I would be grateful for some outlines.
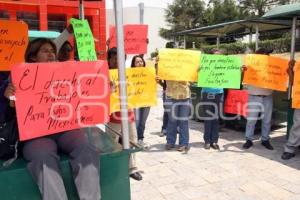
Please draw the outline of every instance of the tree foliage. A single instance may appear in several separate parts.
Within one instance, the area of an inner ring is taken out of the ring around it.
[[[265,14],[267,10],[268,10],[272,7],[279,5],[282,5],[292,3],[299,2],[299,0],[238,0],[239,4],[240,7],[244,10],[248,11],[252,16],[256,16],[259,17]]]
[[[252,18],[256,18],[262,16],[267,11],[274,6],[292,3],[300,2],[300,0],[208,0],[210,1],[202,0],[174,0],[174,2],[168,6],[165,12],[165,18],[168,25],[170,29],[161,28],[159,33],[162,38],[168,39],[172,39],[172,33],[195,28],[216,24],[237,20],[240,20]],[[194,38],[188,37],[186,39],[188,47],[192,47],[192,41],[196,41],[196,45],[201,39]]]

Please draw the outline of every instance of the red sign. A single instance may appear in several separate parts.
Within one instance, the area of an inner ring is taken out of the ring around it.
[[[224,112],[226,113],[242,115],[242,116],[247,117],[247,113],[248,97],[248,92],[244,90],[228,90],[227,96],[225,101]]]
[[[69,61],[71,62],[37,63],[23,63],[12,67],[12,79],[16,89],[16,108],[20,138],[21,141],[65,131],[107,122],[109,119],[109,90],[108,69],[107,62],[103,61],[85,62],[79,62]]]
[[[148,25],[124,25],[124,39],[125,53],[128,54],[143,54],[147,53],[147,45],[148,35],[147,37],[148,31]],[[116,30],[114,26],[110,26],[110,41],[109,46],[110,48],[118,46],[116,44]]]

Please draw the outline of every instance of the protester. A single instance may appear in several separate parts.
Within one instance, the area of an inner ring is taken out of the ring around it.
[[[146,121],[148,117],[150,110],[151,107],[142,107],[140,108],[134,109],[136,126],[137,130],[138,144],[144,148],[145,149],[149,148],[149,145],[143,141],[144,137],[144,133],[145,129]],[[144,67],[146,66],[146,62],[145,61],[141,55],[137,55],[132,58],[131,67]]]
[[[75,130],[67,131],[57,134],[38,138],[30,140],[24,142],[23,153],[24,158],[28,161],[27,167],[34,180],[37,184],[44,200],[54,199],[67,200],[67,196],[63,181],[60,172],[58,151],[69,154],[71,167],[73,172],[73,176],[77,191],[80,199],[95,200],[100,199],[99,170],[99,154],[93,145],[89,144],[86,134],[79,129]],[[56,45],[49,39],[40,38],[30,42],[25,55],[25,61],[29,63],[42,62],[53,62],[57,60],[56,55]],[[14,86],[11,84],[5,89],[5,97],[9,99],[12,96],[14,96],[15,90]]]
[[[163,109],[164,107],[163,118],[163,119],[161,131],[159,135],[161,137],[165,136],[167,132],[168,118],[168,113],[166,109],[165,103],[166,97],[166,81],[164,80],[159,80],[159,84],[161,85],[163,90],[162,91]]]
[[[269,136],[271,125],[272,112],[273,106],[273,98],[272,96],[273,90],[247,85],[248,95],[249,93],[248,104],[248,111],[246,129],[246,141],[243,146],[244,149],[249,149],[253,144],[252,140],[254,135],[255,127],[257,120],[259,117],[259,113],[261,113],[261,121],[262,125],[261,132],[261,143],[266,149],[273,150],[273,146],[269,143]],[[256,54],[269,55],[273,51],[264,48],[260,48],[255,52]],[[244,69],[247,70],[247,65]]]
[[[201,91],[201,102],[203,102],[204,122],[204,143],[205,141],[204,148],[209,150],[211,146],[214,149],[219,150],[220,148],[218,144],[219,134],[219,120],[221,109],[222,111],[221,106],[223,106],[224,92],[223,88],[210,88],[204,87]],[[222,54],[221,50],[213,49],[210,54]]]
[[[288,140],[285,145],[284,147],[284,151],[281,157],[284,160],[288,160],[295,156],[295,151],[300,144],[300,109],[295,109],[294,111],[293,120],[293,124],[290,130]],[[288,72],[290,79],[291,82],[293,82],[294,74],[294,69],[295,61],[293,60],[294,61],[290,61],[289,64]]]
[[[167,135],[167,139],[166,150],[170,150],[176,147],[175,146],[177,135],[177,126],[179,126],[179,146],[177,147],[177,151],[188,151],[189,147],[189,122],[190,108],[191,104],[190,99],[191,94],[189,85],[190,86],[189,82],[185,81],[166,81],[167,88],[166,91],[166,96],[165,105],[167,109],[168,115]]]
[[[107,123],[106,130],[106,132],[110,134],[118,143],[119,140],[119,136],[114,132],[121,133],[122,128],[121,125],[121,118],[125,116],[121,116],[121,112],[115,112],[110,114],[110,121],[111,122]],[[130,141],[136,142],[137,138],[137,134],[135,122],[134,115],[133,111],[129,109],[128,112],[128,121],[129,133]],[[142,176],[138,170],[137,169],[135,157],[135,153],[131,153],[130,155],[129,162],[130,177],[134,179],[139,181],[142,180]],[[118,69],[117,52],[117,48],[113,47],[114,48],[109,49],[107,54],[107,58],[109,69]]]

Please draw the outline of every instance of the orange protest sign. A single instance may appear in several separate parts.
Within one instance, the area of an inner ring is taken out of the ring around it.
[[[245,56],[245,65],[247,66],[247,70],[245,72],[244,77],[243,84],[251,85],[263,88],[271,89],[281,91],[286,91],[288,83],[288,76],[287,72],[288,64],[288,60],[276,57],[268,56],[266,55],[250,54]]]
[[[0,71],[9,71],[11,66],[11,65],[24,62],[24,57],[27,45],[28,45],[28,28],[27,24],[23,22],[13,21],[4,20],[0,20]]]
[[[248,96],[248,92],[245,90],[228,90],[227,96],[225,101],[224,110],[225,113],[236,114],[241,115],[245,117],[247,117],[247,112]]]
[[[25,140],[79,128],[107,122],[109,119],[109,90],[108,67],[106,61],[78,62],[71,62],[49,63],[33,63],[29,64],[25,63],[12,66],[12,79],[16,89],[16,108],[20,141]]]
[[[294,69],[294,79],[292,91],[292,108],[300,109],[300,78],[299,74],[300,72],[300,62],[296,62]]]
[[[124,25],[124,37],[125,53],[128,54],[143,54],[147,53],[148,27],[148,25],[137,25],[131,24],[133,25]],[[118,46],[116,44],[116,30],[114,26],[110,26],[110,34],[109,32],[110,38],[110,42],[109,44],[110,48]]]

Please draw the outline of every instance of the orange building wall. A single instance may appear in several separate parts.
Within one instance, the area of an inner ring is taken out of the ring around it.
[[[17,20],[17,12],[25,12],[34,13],[38,14],[39,24],[39,30],[48,30],[48,14],[54,14],[64,15],[68,22],[71,17],[78,17],[79,9],[79,0],[22,0],[16,1],[4,0],[0,0],[0,11],[5,11],[9,13],[9,20]],[[100,59],[104,59],[106,50],[106,19],[105,0],[97,1],[89,1],[85,0],[84,3],[84,11],[85,17],[89,19],[91,29],[93,33],[94,37],[97,41],[95,41],[96,50],[98,53]]]

